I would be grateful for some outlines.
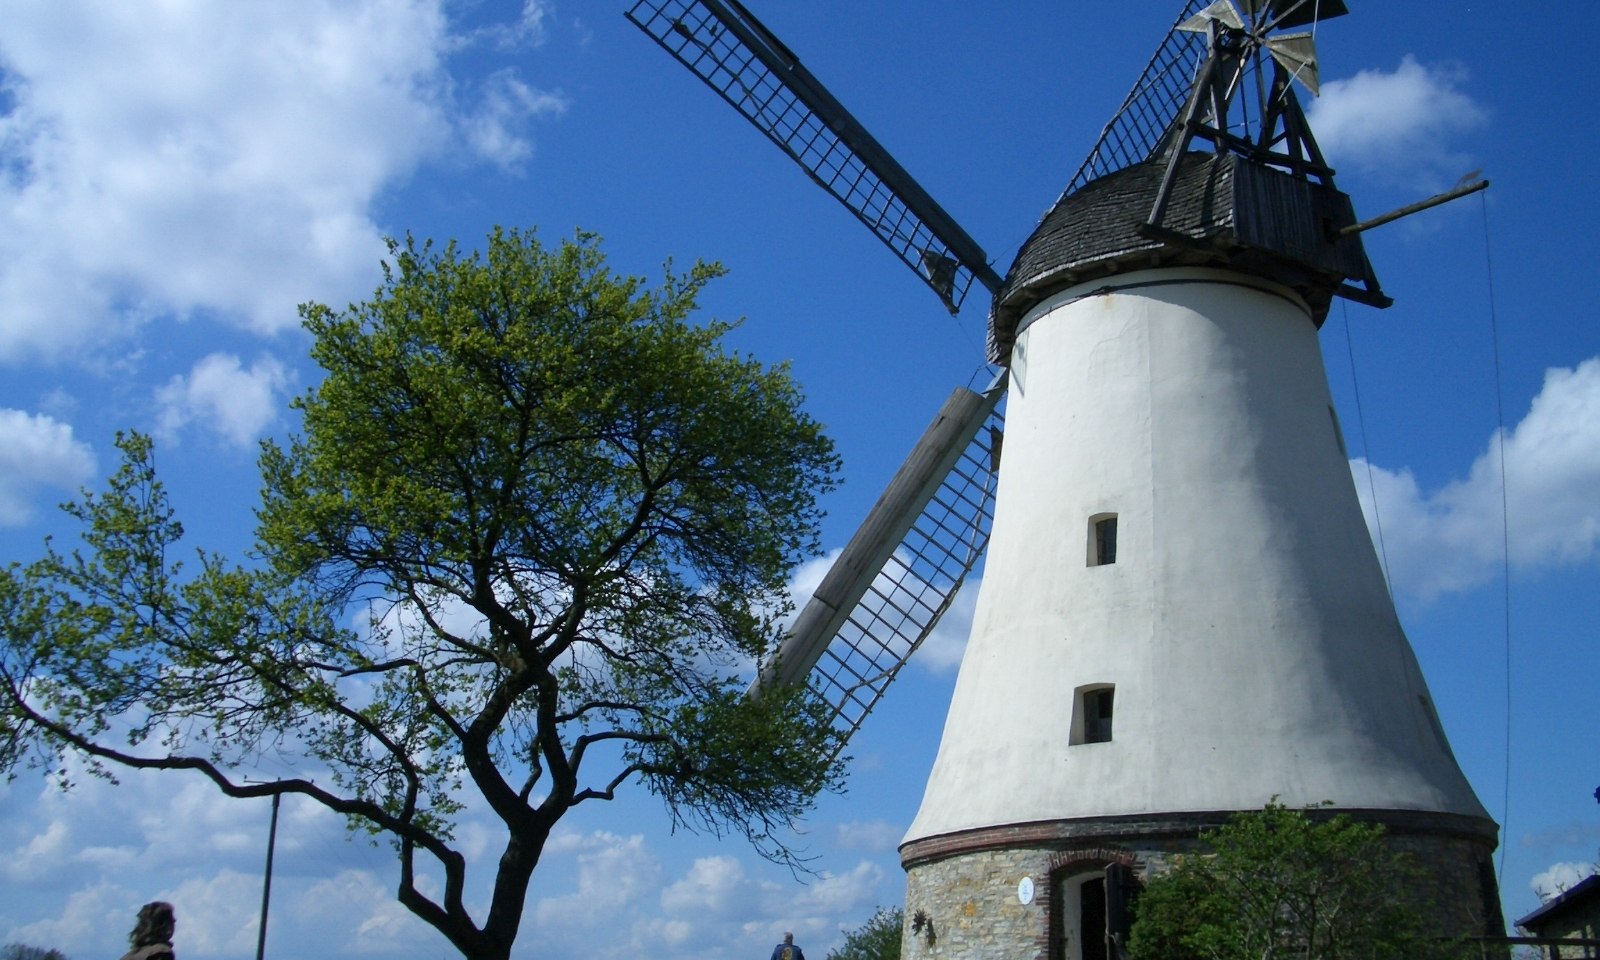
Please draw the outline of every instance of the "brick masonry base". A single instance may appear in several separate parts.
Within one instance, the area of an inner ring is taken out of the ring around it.
[[[1059,933],[1051,935],[1055,883],[1119,862],[1129,867],[1140,881],[1162,872],[1173,854],[1198,850],[1197,833],[1226,821],[1227,813],[1051,822],[973,831],[911,842],[900,849],[908,875],[902,955],[905,960],[1065,960]],[[1460,816],[1399,811],[1343,811],[1358,819],[1385,823],[1390,844],[1408,854],[1423,876],[1412,889],[1395,891],[1426,909],[1441,935],[1504,935],[1504,925],[1492,863],[1497,831],[1493,822]],[[1024,903],[1019,892],[1025,878],[1032,884],[1031,901]]]

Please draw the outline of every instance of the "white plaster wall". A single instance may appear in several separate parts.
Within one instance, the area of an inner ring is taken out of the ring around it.
[[[1068,290],[1039,305],[1016,344],[995,524],[973,628],[932,775],[908,841],[964,829],[1063,818],[1258,808],[1275,795],[1290,806],[1329,801],[1340,807],[1420,810],[1486,816],[1437,731],[1427,690],[1389,600],[1338,439],[1314,324],[1293,292],[1230,273],[1191,269],[1131,273],[1116,279],[1117,291],[1083,297],[1104,282]],[[1115,683],[1114,737],[1110,743],[1068,745],[1074,687]],[[1119,516],[1118,557],[1114,565],[1088,566],[1089,516],[1108,511]]]

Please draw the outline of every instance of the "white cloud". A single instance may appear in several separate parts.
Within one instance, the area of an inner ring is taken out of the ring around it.
[[[35,781],[39,788],[28,805],[17,804],[0,836],[10,849],[0,848],[0,877],[13,882],[51,883],[60,878],[107,870],[107,876],[120,874],[124,866],[131,872],[153,877],[174,867],[183,868],[201,857],[218,869],[250,870],[258,865],[266,844],[267,812],[264,802],[247,803],[229,798],[202,778],[174,773],[120,771],[118,784],[90,775],[82,759],[71,754],[63,761],[67,776],[74,784],[69,792],[59,790],[53,777]],[[293,850],[297,841],[287,837],[281,847]]]
[[[61,351],[107,324],[150,309],[232,312],[264,332],[294,325],[298,299],[348,290],[353,277],[370,275],[383,248],[365,210],[379,188],[408,171],[446,129],[434,94],[445,21],[433,2],[373,0],[350,6],[315,0],[268,5],[112,6],[66,1],[12,9],[0,51],[17,105],[0,128],[0,142],[19,162],[0,189],[0,219],[5,268],[0,275],[0,356]]]
[[[792,574],[788,592],[795,604],[795,615],[813,595],[826,575],[842,552],[842,548],[836,548],[821,556],[805,561],[796,567]]]
[[[319,945],[321,954],[328,955],[343,951],[374,956],[403,956],[414,951],[418,943],[445,945],[443,937],[397,902],[393,881],[367,870],[349,869],[311,883],[294,899],[292,909],[298,918],[313,922],[314,928],[324,931],[330,941]],[[427,895],[436,896],[438,892],[420,879],[417,886]]]
[[[17,790],[9,797],[11,814],[0,820],[0,884],[18,896],[0,899],[0,942],[20,941],[58,947],[71,956],[119,956],[139,905],[160,898],[177,906],[180,953],[231,958],[253,956],[268,826],[268,803],[230,799],[205,780],[167,772],[124,772],[118,785],[82,775],[68,794],[45,782],[29,805]],[[282,805],[277,842],[271,930],[274,950],[289,956],[364,955],[393,957],[436,956],[442,939],[397,903],[394,888],[394,855],[389,847],[350,841],[340,817],[307,800],[290,797]],[[68,758],[69,769],[81,773],[81,762]],[[424,874],[418,884],[428,891],[431,878]],[[73,889],[57,901],[51,891]]]
[[[971,627],[980,581],[978,577],[968,576],[935,628],[909,660],[934,674],[947,673],[959,665]],[[790,624],[813,594],[842,552],[842,547],[798,565],[791,577],[788,594],[795,600],[795,609],[790,619]],[[887,596],[889,604],[905,608],[916,608],[919,604],[908,599],[910,590],[895,588],[889,575],[881,574],[874,580],[874,588],[861,601],[863,609],[869,611],[881,609]],[[907,584],[910,589],[927,589],[912,578]],[[885,616],[886,621],[894,620],[894,616]],[[897,564],[897,573],[904,568]]]
[[[231,869],[197,871],[192,859],[188,867],[168,874],[132,871],[128,883],[103,882],[84,886],[69,897],[58,915],[12,927],[3,933],[4,941],[54,946],[70,956],[116,956],[126,949],[126,933],[132,928],[139,905],[156,899],[173,903],[177,920],[175,944],[184,956],[245,957],[254,955],[260,915],[262,876]],[[418,941],[443,944],[442,939],[396,903],[392,888],[363,871],[343,871],[298,891],[284,882],[295,878],[279,876],[274,895],[268,943],[286,955],[326,955],[336,953],[412,956]],[[296,942],[284,918],[288,913],[315,923],[320,936],[315,942]]]
[[[1529,571],[1590,561],[1600,549],[1600,435],[1600,356],[1569,369],[1550,369],[1525,418],[1505,437],[1506,497],[1511,562],[1517,568]],[[1497,574],[1502,557],[1502,518],[1498,439],[1493,437],[1465,477],[1431,493],[1422,490],[1409,470],[1392,471],[1373,465],[1370,485],[1366,461],[1356,460],[1351,465],[1368,523],[1377,531],[1371,492],[1375,489],[1384,550],[1396,591],[1425,599],[1479,585]]]
[[[885,878],[882,868],[863,860],[844,875],[825,872],[798,885],[752,876],[742,863],[729,855],[698,858],[680,878],[664,888],[660,898],[661,916],[642,916],[634,930],[634,946],[642,952],[652,943],[664,943],[679,955],[726,956],[728,944],[750,940],[766,948],[786,931],[793,931],[802,943],[808,940],[819,949],[838,932],[838,917],[855,915],[875,902],[875,887]]]
[[[212,861],[227,860],[236,863],[249,863],[262,855],[266,838],[267,801],[244,802],[226,796],[209,781],[198,777],[167,773],[165,781],[165,798],[161,805],[144,807],[125,819],[139,827],[141,840],[148,849],[147,855],[170,856],[186,859],[202,852]],[[141,784],[142,791],[157,785],[148,776]]]
[[[836,828],[837,842],[842,849],[873,853],[896,849],[905,832],[905,825],[881,820],[853,821],[839,824]]]
[[[862,860],[844,874],[825,873],[798,889],[776,884],[764,891],[769,897],[760,912],[752,916],[751,929],[764,931],[767,942],[776,942],[785,931],[793,931],[803,947],[808,939],[816,947],[839,941],[840,918],[869,915],[873,906],[878,902],[878,887],[885,880],[884,870],[876,863]]]
[[[578,872],[577,887],[571,894],[538,900],[530,913],[539,926],[559,929],[590,929],[613,922],[619,911],[629,910],[650,890],[660,884],[660,864],[647,850],[643,835],[620,836],[602,830],[579,837],[567,836],[546,853],[568,852],[576,848]]]
[[[467,42],[485,41],[500,50],[514,50],[537,46],[545,41],[548,33],[548,22],[554,13],[552,0],[524,0],[519,18],[511,23],[494,24],[478,29]]]
[[[546,22],[553,13],[553,0],[524,0],[521,15],[516,28],[515,36],[517,40],[535,44],[543,42],[546,34]]]
[[[167,773],[128,773],[120,786],[85,777],[69,795],[46,785],[27,803],[19,780],[3,798],[15,815],[0,820],[0,864],[1,885],[29,895],[0,900],[0,939],[56,946],[73,956],[118,955],[139,904],[163,898],[178,906],[180,951],[232,960],[252,954],[267,823],[267,803],[229,800],[203,780]],[[559,828],[543,853],[519,941],[550,954],[622,960],[643,954],[735,960],[758,947],[764,953],[784,929],[794,930],[804,946],[822,956],[854,916],[864,918],[897,887],[893,869],[863,861],[798,882],[785,870],[744,857],[744,848],[706,854],[666,871],[664,838],[638,822],[639,811],[599,814],[620,816],[643,832]],[[350,842],[338,817],[304,799],[288,798],[280,818],[268,948],[287,956],[435,957],[451,952],[441,936],[405,910],[395,899],[395,856],[387,843]],[[468,894],[484,894],[494,866],[491,860],[473,861]],[[436,895],[441,879],[424,871],[418,885]],[[469,895],[469,909],[481,918],[485,903]],[[665,822],[653,808],[644,818],[650,824]]]
[[[1394,71],[1365,70],[1353,77],[1323,83],[1321,94],[1308,109],[1309,121],[1320,145],[1334,166],[1352,165],[1409,182],[1436,182],[1442,175],[1452,179],[1466,172],[1471,160],[1447,147],[1449,139],[1486,123],[1487,113],[1461,89],[1466,80],[1465,70],[1443,66],[1424,66],[1408,54]]]
[[[936,674],[947,674],[959,666],[969,637],[981,582],[979,577],[970,577],[965,580],[936,627],[913,656],[912,662]]]
[[[733,960],[756,946],[764,953],[785,930],[792,930],[807,948],[823,956],[830,941],[837,941],[841,918],[867,914],[880,899],[885,870],[865,860],[840,875],[826,871],[797,883],[787,872],[753,868],[733,854],[699,855],[675,876],[664,876],[658,856],[642,835],[621,835],[599,830],[587,833],[558,832],[546,848],[540,869],[546,879],[563,875],[565,860],[576,854],[578,871],[569,892],[539,900],[531,906],[525,925],[531,938],[535,929],[542,949],[554,955],[581,954],[602,960],[652,954]]]
[[[1530,881],[1530,888],[1543,900],[1547,900],[1558,895],[1584,879],[1596,873],[1596,867],[1593,863],[1573,862],[1558,862],[1532,877]]]
[[[39,876],[51,863],[63,861],[67,853],[70,832],[67,823],[59,818],[50,822],[45,831],[30,837],[23,846],[6,857],[0,868],[12,882],[24,882],[30,878]]]
[[[20,410],[0,409],[0,526],[19,525],[28,521],[34,514],[32,500],[36,487],[48,487],[72,491],[89,480],[95,469],[95,458],[88,446],[74,438],[72,427],[47,415],[29,414]]]
[[[234,446],[248,447],[273,423],[281,406],[280,396],[288,384],[288,374],[282,363],[265,355],[245,369],[238,358],[230,354],[214,353],[198,361],[187,376],[175,376],[156,391],[155,397],[159,412],[156,432],[163,439],[174,442],[184,427],[199,420]]]
[[[478,38],[451,36],[444,0],[292,0],[271,4],[100,5],[86,0],[11,6],[0,42],[0,88],[12,109],[0,116],[0,327],[0,360],[64,357],[109,344],[157,314],[219,318],[268,334],[297,325],[296,303],[310,299],[339,303],[365,293],[376,278],[383,230],[371,219],[376,198],[429,160],[460,149],[454,130],[494,163],[516,162],[530,149],[519,125],[555,110],[558,101],[505,74],[480,93],[472,81],[449,75],[446,57]],[[545,4],[531,1],[497,43],[534,41],[544,30]],[[456,97],[484,101],[468,118],[458,121]]]
[[[748,878],[742,863],[732,857],[718,856],[697,858],[682,878],[664,888],[660,897],[661,907],[669,914],[699,915],[704,918],[737,916],[746,912],[750,904]]]
[[[520,171],[522,165],[533,154],[532,141],[517,132],[525,127],[529,119],[560,115],[568,107],[568,101],[560,95],[535,89],[520,80],[510,71],[499,71],[486,80],[481,103],[472,113],[462,119],[462,129],[469,143],[479,154],[507,171]]]
[[[172,887],[158,891],[148,898],[172,903],[177,922],[174,942],[189,956],[244,955],[255,947],[259,925],[261,877],[225,869],[206,876],[190,876]]]
[[[827,923],[831,917],[850,915],[871,901],[876,884],[883,879],[884,871],[878,864],[862,859],[846,873],[838,874],[827,872],[808,884],[800,894],[785,894],[795,911],[814,913],[817,923]]]
[[[126,932],[132,928],[138,906],[145,902],[138,899],[139,895],[118,884],[98,883],[85,886],[71,893],[58,916],[9,927],[3,941],[52,946],[71,956],[115,956],[127,948]]]

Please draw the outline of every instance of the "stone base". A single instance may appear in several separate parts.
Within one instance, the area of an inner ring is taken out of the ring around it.
[[[1064,889],[1087,876],[1105,876],[1109,864],[1114,876],[1130,876],[1135,884],[1162,872],[1174,854],[1198,851],[1198,833],[1226,822],[1228,812],[1050,822],[980,830],[913,841],[900,849],[908,875],[902,957],[906,960],[1081,960],[1077,921],[1058,905]],[[1329,811],[1384,825],[1389,843],[1408,854],[1422,875],[1420,881],[1395,892],[1423,908],[1441,936],[1504,936],[1504,925],[1492,863],[1497,831],[1493,822],[1455,815],[1392,811]]]

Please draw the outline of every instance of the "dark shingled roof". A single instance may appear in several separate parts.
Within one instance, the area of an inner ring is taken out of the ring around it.
[[[1588,904],[1593,911],[1600,903],[1600,875],[1591,875],[1514,922],[1517,927],[1537,931],[1546,924],[1578,910]]]
[[[1300,179],[1232,154],[1193,152],[1183,155],[1162,225],[1183,236],[1173,239],[1146,237],[1140,229],[1148,219],[1166,169],[1164,158],[1145,161],[1101,177],[1059,200],[1021,248],[995,300],[989,327],[990,360],[1006,363],[1019,320],[1035,305],[1061,289],[1120,272],[1162,266],[1218,266],[1267,277],[1295,288],[1307,299],[1320,325],[1336,287],[1346,279],[1371,277],[1358,236],[1329,240],[1330,229],[1355,221],[1348,199],[1334,188]]]

